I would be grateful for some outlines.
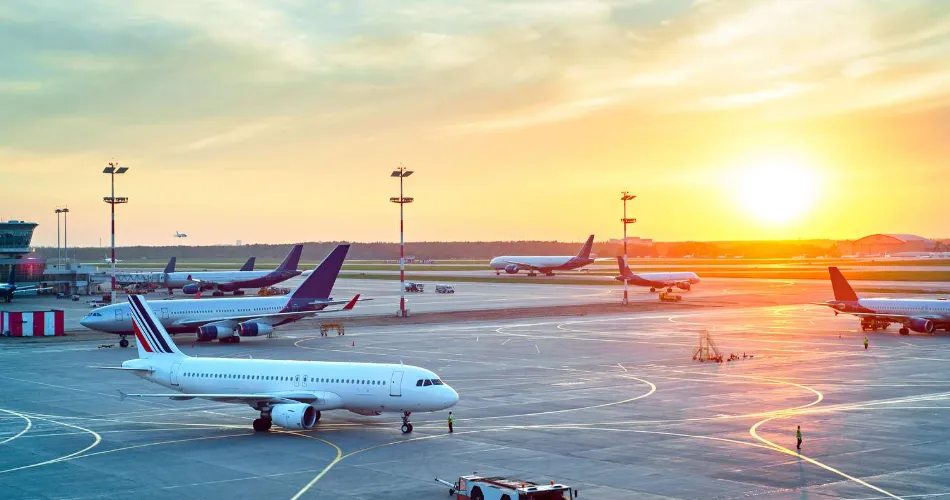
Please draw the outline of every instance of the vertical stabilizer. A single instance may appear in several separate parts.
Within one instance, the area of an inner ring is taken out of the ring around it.
[[[184,356],[172,340],[158,318],[147,303],[144,297],[140,295],[129,295],[130,311],[133,322],[133,331],[137,341],[138,354],[140,358],[148,358],[165,355],[178,356]]]
[[[177,257],[171,257],[169,261],[164,270],[164,273],[167,274],[174,273],[176,265]]]
[[[618,256],[617,258],[620,276],[628,278],[632,275],[632,271],[625,265],[623,256]]]
[[[584,245],[580,251],[577,255],[578,258],[585,259],[589,259],[591,253],[594,237],[593,233],[589,237]]]
[[[253,271],[257,257],[251,256],[242,267],[240,271],[244,272],[245,271]],[[290,270],[296,270],[296,262],[293,267],[294,268]],[[299,254],[298,259],[299,261]]]
[[[303,247],[302,243],[294,246],[277,269],[279,271],[296,271],[301,255]]]
[[[328,299],[342,266],[350,245],[344,244],[336,247],[321,263],[290,295],[291,302],[300,301],[310,302],[316,300],[324,300]]]
[[[857,302],[859,299],[851,286],[837,267],[829,267],[829,272],[834,294],[835,300],[840,301]]]

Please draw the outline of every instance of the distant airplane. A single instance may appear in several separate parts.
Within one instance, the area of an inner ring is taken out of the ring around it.
[[[350,245],[339,245],[323,261],[310,276],[287,296],[237,298],[199,299],[187,299],[156,302],[154,306],[160,317],[162,325],[172,333],[197,333],[197,340],[204,341],[239,342],[241,337],[251,337],[270,334],[275,327],[323,312],[333,312],[353,309],[359,296],[347,301],[334,301],[330,294]],[[134,333],[129,304],[115,304],[91,311],[79,323],[89,329],[121,335],[120,347],[128,347],[128,342],[125,337]],[[328,306],[346,304],[343,308],[331,311],[325,310]]]
[[[700,279],[696,273],[692,272],[663,272],[641,273],[633,273],[624,263],[623,257],[617,257],[620,273],[615,279],[622,282],[625,280],[630,284],[643,287],[650,287],[650,292],[655,292],[657,288],[666,288],[671,293],[674,286],[683,290],[690,290],[692,285],[700,283]]]
[[[503,271],[508,274],[516,274],[523,269],[528,271],[528,276],[535,276],[539,272],[548,276],[554,276],[554,271],[560,271],[578,269],[596,261],[591,256],[591,252],[594,236],[591,234],[577,256],[506,256],[496,257],[491,260],[489,265],[496,270],[496,276]]]
[[[103,260],[103,262],[108,263],[112,263],[112,260],[108,254],[106,254]],[[119,259],[115,259],[115,261],[116,263],[123,262],[123,261]]]
[[[255,257],[251,257],[239,271],[176,272],[166,274],[163,286],[169,290],[180,288],[186,294],[196,294],[205,290],[213,290],[212,295],[216,297],[223,296],[225,292],[231,292],[235,295],[243,295],[243,289],[259,288],[271,286],[301,274],[297,267],[302,252],[303,244],[294,246],[277,269],[270,271],[253,271]]]
[[[882,298],[862,299],[858,297],[851,286],[837,267],[828,267],[835,299],[816,304],[828,306],[834,310],[835,314],[844,313],[859,317],[862,330],[870,330],[887,329],[893,322],[903,325],[898,332],[902,335],[908,335],[910,331],[933,334],[938,329],[950,331],[950,302],[943,299],[900,299]]]
[[[160,285],[164,283],[166,274],[175,272],[177,257],[171,257],[163,272],[132,272],[117,274],[116,279],[116,284],[124,286],[124,285],[147,284],[152,283]]]
[[[24,294],[30,292],[35,292],[53,289],[50,287],[40,287],[36,285],[31,285],[24,287],[18,287],[15,283],[15,270],[12,265],[9,275],[9,281],[6,283],[0,283],[0,298],[6,303],[12,302],[13,296],[17,294]]]
[[[409,419],[411,412],[429,412],[442,410],[454,406],[459,398],[458,393],[431,371],[411,365],[370,363],[199,357],[187,356],[179,350],[163,326],[158,316],[141,295],[130,295],[128,305],[137,341],[138,359],[127,360],[119,367],[94,367],[128,372],[169,389],[169,393],[127,394],[119,390],[120,398],[167,398],[174,400],[204,399],[219,402],[248,405],[261,413],[252,423],[254,431],[267,432],[273,424],[290,429],[310,429],[320,420],[322,411],[345,410],[361,415],[373,416],[386,412],[402,413],[402,433],[409,434],[413,429]]]
[[[186,238],[188,235],[184,233],[178,232],[176,229],[176,232],[174,236],[176,238]]]

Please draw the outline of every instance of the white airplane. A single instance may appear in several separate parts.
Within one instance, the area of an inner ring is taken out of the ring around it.
[[[95,367],[129,372],[175,392],[160,394],[127,394],[119,390],[120,398],[169,398],[173,400],[187,400],[198,398],[227,403],[245,404],[260,412],[260,418],[253,420],[254,431],[268,431],[273,424],[290,429],[310,429],[320,420],[322,411],[344,409],[362,415],[379,415],[384,412],[402,412],[402,433],[410,433],[414,429],[408,419],[412,412],[433,412],[453,407],[459,399],[459,394],[431,371],[410,365],[342,362],[324,362],[285,360],[189,357],[181,352],[162,326],[159,319],[142,296],[132,294],[129,299],[139,358],[123,362],[121,367]]]
[[[657,288],[667,288],[667,292],[671,292],[674,286],[683,290],[690,290],[692,285],[700,283],[700,279],[696,273],[692,272],[664,272],[642,273],[634,273],[624,264],[623,257],[617,257],[620,273],[615,279],[622,282],[625,280],[630,284],[645,287],[649,286],[651,292],[655,292]]]
[[[176,230],[175,234],[174,235],[175,238],[186,238],[188,235],[184,233],[182,233]]]
[[[231,292],[235,295],[243,295],[243,289],[251,289],[271,286],[301,274],[297,269],[303,246],[299,244],[293,247],[277,269],[269,271],[252,271],[256,259],[252,256],[239,271],[173,272],[165,274],[163,286],[171,291],[176,288],[181,288],[184,293],[190,295],[197,294],[204,290],[212,290],[212,295],[216,297],[223,296],[225,292]]]
[[[528,276],[534,276],[539,272],[548,276],[554,276],[554,271],[570,270],[577,269],[595,262],[596,260],[590,257],[594,236],[590,236],[580,251],[576,256],[502,256],[493,258],[489,264],[495,270],[497,276],[503,271],[508,274],[516,274],[523,269],[528,271]]]
[[[902,299],[880,298],[860,299],[837,267],[829,267],[829,271],[835,299],[816,304],[830,306],[836,313],[845,313],[860,317],[862,330],[870,330],[887,329],[893,322],[903,325],[898,332],[902,335],[908,335],[910,331],[933,334],[938,329],[950,331],[950,303],[944,299]]]
[[[106,254],[102,261],[106,263],[112,263],[112,258],[107,254]],[[123,262],[123,260],[118,259],[114,259],[116,263]]]
[[[359,296],[349,301],[335,301],[329,296],[350,245],[338,245],[321,263],[293,292],[285,296],[207,299],[158,300],[155,307],[159,314],[163,327],[174,333],[197,333],[197,340],[204,341],[239,342],[241,337],[250,337],[270,334],[275,327],[323,312],[332,312],[352,309]],[[89,329],[121,335],[120,347],[126,347],[130,344],[125,337],[134,333],[131,312],[129,304],[114,304],[89,312],[79,323]],[[325,311],[326,306],[345,304],[344,308],[333,311]]]

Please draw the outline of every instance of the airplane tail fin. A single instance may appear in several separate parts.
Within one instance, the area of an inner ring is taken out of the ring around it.
[[[290,300],[305,300],[308,302],[318,299],[328,299],[338,275],[342,267],[343,262],[349,249],[350,245],[346,244],[342,245],[338,245],[302,283],[290,294]]]
[[[247,261],[242,267],[239,271],[253,271],[256,259],[256,257],[252,256]],[[293,270],[297,269],[296,268],[296,265],[295,263]],[[299,259],[299,254],[298,256],[298,261]]]
[[[617,258],[620,275],[625,277],[629,277],[632,273],[628,266],[625,265],[623,256],[618,256]]]
[[[591,253],[594,237],[593,233],[589,237],[584,245],[580,251],[577,255],[578,258],[589,259]]]
[[[295,245],[282,262],[278,268],[279,271],[296,271],[302,253],[303,245],[301,244]]]
[[[164,274],[169,274],[175,272],[177,257],[171,257],[169,261],[164,270]]]
[[[850,301],[855,302],[859,299],[851,286],[837,267],[829,267],[829,272],[834,294],[835,300],[840,301]]]
[[[133,323],[133,331],[137,341],[138,354],[140,358],[149,358],[163,355],[184,356],[173,341],[142,295],[129,295],[130,310]]]

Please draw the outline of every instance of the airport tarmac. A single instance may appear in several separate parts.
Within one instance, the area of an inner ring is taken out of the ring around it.
[[[124,373],[91,369],[87,366],[115,366],[135,353],[130,349],[98,349],[95,341],[19,343],[9,338],[0,343],[4,400],[0,405],[0,487],[4,498],[380,498],[395,499],[446,498],[447,488],[433,481],[476,471],[544,482],[555,480],[580,490],[580,499],[671,498],[913,498],[950,496],[950,432],[944,422],[950,396],[950,335],[901,337],[893,331],[870,333],[870,350],[864,351],[856,318],[834,315],[821,306],[795,305],[752,307],[738,305],[634,314],[348,329],[346,337],[320,337],[314,332],[297,332],[261,342],[187,345],[187,355],[350,361],[402,362],[432,369],[459,392],[455,435],[446,433],[446,412],[413,415],[414,433],[401,435],[398,414],[370,417],[328,411],[313,431],[254,434],[249,427],[257,413],[246,407],[199,401],[119,400],[116,392],[158,392],[164,389]],[[720,364],[691,361],[700,330],[708,330],[723,353],[752,354],[754,358]],[[794,426],[801,424],[805,440],[800,454],[795,451]]]

